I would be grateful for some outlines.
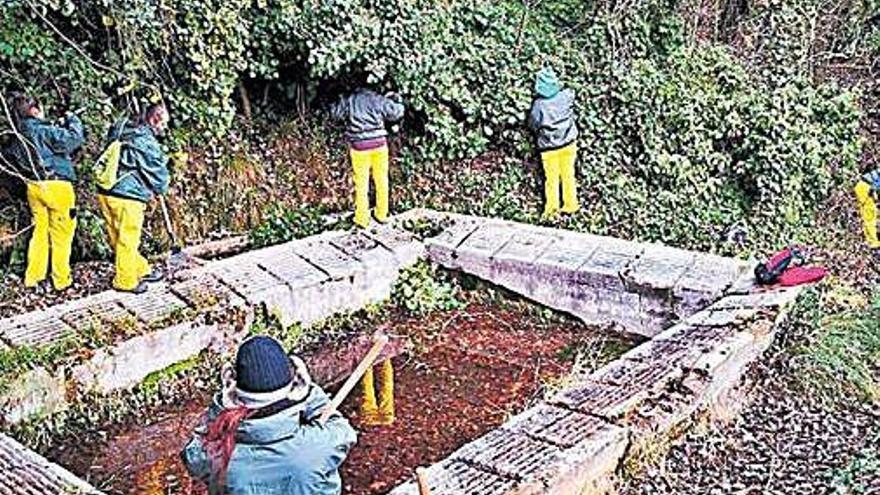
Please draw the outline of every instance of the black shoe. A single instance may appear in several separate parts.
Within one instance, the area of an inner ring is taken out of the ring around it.
[[[30,294],[38,296],[42,296],[47,295],[51,292],[49,283],[46,281],[41,281],[34,286],[26,287],[26,291]]]
[[[145,276],[141,279],[142,282],[151,283],[156,283],[162,281],[165,277],[164,273],[160,269],[153,268],[149,274]]]
[[[120,289],[116,289],[117,291],[122,292],[137,294],[142,294],[148,291],[148,286],[146,282],[142,280],[135,288],[128,290]]]

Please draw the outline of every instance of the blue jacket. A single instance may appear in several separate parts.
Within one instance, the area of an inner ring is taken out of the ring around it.
[[[118,140],[122,142],[122,146],[116,185],[109,191],[100,191],[104,194],[135,200],[146,203],[151,200],[154,194],[164,194],[168,192],[169,182],[168,157],[163,151],[151,128],[145,124],[134,126],[127,122],[120,122],[111,127],[107,137],[107,144],[113,141]]]
[[[235,495],[340,495],[342,486],[338,469],[357,439],[355,432],[344,417],[337,412],[323,425],[318,424],[317,419],[323,406],[329,403],[328,397],[319,386],[314,384],[303,408],[291,408],[267,417],[242,421],[236,433],[236,445],[229,463],[224,486],[220,489],[212,486],[212,494]],[[201,433],[198,429],[193,438],[181,453],[190,475],[213,486],[216,480],[211,480],[210,464],[201,441]],[[223,409],[217,397],[208,411],[208,418],[213,420]]]
[[[84,129],[81,120],[72,114],[61,127],[48,121],[31,117],[25,118],[22,122],[21,132],[33,145],[42,167],[37,169],[41,177],[34,177],[29,163],[20,163],[19,167],[27,172],[27,176],[33,179],[76,181],[76,177],[71,156],[75,150],[83,145],[84,139]],[[21,159],[28,160],[25,155]]]

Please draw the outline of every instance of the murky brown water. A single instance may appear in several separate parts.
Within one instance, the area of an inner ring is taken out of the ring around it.
[[[558,378],[569,372],[572,347],[585,342],[605,352],[607,360],[624,350],[631,343],[595,332],[579,324],[546,324],[534,315],[518,309],[502,309],[486,306],[472,306],[464,313],[436,313],[425,319],[402,319],[394,322],[395,331],[409,335],[421,350],[416,356],[395,358],[395,392],[397,421],[388,427],[364,427],[357,416],[357,390],[342,408],[359,432],[359,440],[342,469],[345,494],[381,494],[410,477],[414,468],[441,460],[464,443],[500,425],[511,412],[522,408],[539,394],[544,383]],[[205,493],[204,487],[190,480],[177,455],[201,417],[208,398],[204,396],[157,413],[148,426],[114,426],[109,428],[106,441],[83,445],[69,445],[50,454],[52,458],[111,494],[168,495]]]

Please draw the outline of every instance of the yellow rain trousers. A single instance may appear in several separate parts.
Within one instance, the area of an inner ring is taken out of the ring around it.
[[[545,175],[545,194],[546,202],[543,214],[545,218],[554,216],[558,212],[573,213],[579,210],[579,205],[577,197],[577,186],[575,174],[575,165],[577,154],[577,145],[573,143],[562,148],[543,152],[541,154]],[[561,180],[563,203],[561,209],[559,193]]]
[[[72,284],[70,261],[71,249],[77,224],[75,217],[75,194],[72,183],[65,181],[38,181],[27,183],[27,199],[31,210],[34,229],[28,248],[28,259],[25,277],[25,287],[34,287],[47,278],[51,250],[52,283],[56,290],[64,290]]]
[[[880,240],[878,240],[878,231],[877,227],[878,219],[878,210],[876,202],[871,193],[871,187],[867,182],[861,181],[855,186],[855,193],[860,213],[862,218],[865,237],[869,247],[873,249],[880,248]]]
[[[389,182],[388,178],[389,162],[389,151],[387,145],[371,150],[361,151],[351,149],[350,153],[353,169],[355,188],[355,211],[354,222],[359,226],[366,228],[370,222],[369,191],[369,182],[371,174],[376,190],[376,197],[375,218],[380,221],[385,221],[389,211]]]
[[[369,368],[363,377],[361,383],[363,392],[360,413],[365,425],[391,425],[395,419],[394,396],[394,372],[392,363],[390,359],[386,359],[380,366],[380,386],[378,402],[376,398],[373,367]]]
[[[111,246],[115,254],[115,277],[113,281],[113,287],[119,290],[129,291],[137,287],[142,277],[148,275],[151,270],[148,262],[138,251],[140,243],[146,205],[139,201],[103,195],[98,195],[98,201],[106,222]]]

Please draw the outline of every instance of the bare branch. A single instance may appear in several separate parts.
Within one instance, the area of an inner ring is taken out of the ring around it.
[[[33,160],[33,155],[28,151],[33,148],[34,154],[38,160],[41,160],[38,153],[36,153],[36,149],[29,139],[22,135],[16,127],[10,110],[7,104],[5,96],[4,98],[0,98],[0,104],[2,104],[5,116],[12,132],[25,149],[25,153],[34,177],[38,180],[42,180],[42,176]]]

